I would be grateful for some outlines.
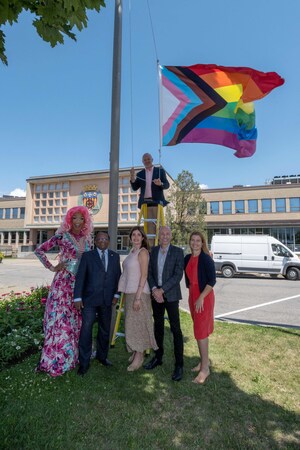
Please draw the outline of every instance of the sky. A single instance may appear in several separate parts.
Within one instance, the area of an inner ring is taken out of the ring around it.
[[[283,4],[281,0],[237,0],[223,1],[184,0],[123,0],[122,91],[121,103],[120,168],[141,165],[142,154],[149,151],[159,163],[159,114],[157,58],[162,65],[186,65],[210,63],[227,66],[245,66],[265,72],[274,71],[285,79],[285,84],[271,92],[267,97],[256,102],[256,125],[258,130],[257,151],[251,158],[237,159],[230,148],[205,144],[184,144],[161,148],[161,163],[174,179],[183,169],[192,172],[195,181],[208,188],[229,187],[235,185],[261,185],[275,176],[300,173],[299,131],[300,125],[299,102],[299,75],[300,71],[299,36],[300,0],[289,0]],[[1,154],[0,195],[11,194],[20,195],[26,189],[26,178],[34,176],[109,169],[113,32],[114,22],[114,0],[107,0],[107,6],[98,13],[90,13],[88,28],[77,33],[77,43],[65,37],[65,44],[52,48],[38,36],[32,24],[33,16],[23,12],[18,23],[4,28],[9,66],[0,65],[0,150]]]

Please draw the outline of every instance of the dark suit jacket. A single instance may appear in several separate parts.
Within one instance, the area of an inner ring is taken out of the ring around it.
[[[163,190],[169,188],[169,183],[167,179],[166,174],[164,169],[158,167],[154,167],[152,179],[156,179],[160,178],[160,179],[164,186],[157,186],[152,182],[151,186],[152,192],[152,199],[159,204],[165,206],[169,203],[165,200]],[[146,180],[145,169],[143,169],[137,173],[136,181],[131,182],[131,186],[134,191],[141,189],[140,195],[138,203],[138,207],[140,208],[144,201],[145,196]]]
[[[216,275],[214,262],[212,258],[207,254],[201,251],[198,261],[198,281],[200,292],[204,292],[203,291],[208,283],[212,288],[216,283]],[[185,276],[186,286],[189,287],[189,280],[186,274],[186,268],[190,259],[191,254],[187,254],[184,259],[184,264]]]
[[[162,277],[162,288],[164,291],[164,297],[168,302],[177,301],[182,299],[180,284],[183,275],[184,259],[183,250],[177,246],[170,245],[166,257]],[[158,286],[158,259],[159,245],[152,248],[150,255],[148,278],[149,285],[151,290],[154,286]]]
[[[74,298],[82,298],[83,304],[88,306],[111,305],[114,296],[117,292],[118,282],[121,274],[120,263],[120,256],[115,252],[108,249],[108,260],[107,271],[105,271],[98,252],[96,248],[94,250],[83,253],[76,277],[74,292]]]

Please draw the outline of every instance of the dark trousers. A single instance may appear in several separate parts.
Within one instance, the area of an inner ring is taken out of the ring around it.
[[[98,330],[96,344],[96,358],[103,360],[107,358],[109,347],[109,339],[111,318],[112,306],[100,305],[102,306],[85,306],[82,310],[82,324],[79,341],[79,362],[82,367],[86,368],[88,367],[92,352],[92,335],[93,325],[96,319],[97,314]]]
[[[154,323],[154,332],[156,341],[159,348],[156,352],[157,359],[161,361],[164,353],[164,348],[163,344],[164,338],[164,321],[165,309],[167,312],[170,323],[170,327],[173,335],[174,349],[175,361],[175,365],[179,367],[183,367],[183,337],[182,332],[180,326],[179,305],[179,301],[159,303],[152,299],[152,304]]]

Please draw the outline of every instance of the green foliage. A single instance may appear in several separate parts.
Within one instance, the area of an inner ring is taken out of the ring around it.
[[[4,255],[0,250],[0,264],[2,261],[3,258],[4,260]]]
[[[36,1],[16,0],[13,2],[6,0],[0,0],[0,57],[3,63],[7,65],[7,58],[5,52],[5,35],[1,29],[1,26],[8,24],[12,25],[17,22],[19,16],[22,11],[30,11],[34,16],[33,25],[39,35],[44,41],[49,42],[52,47],[56,46],[58,43],[63,44],[65,35],[76,41],[76,35],[72,31],[75,26],[80,31],[88,25],[87,10],[94,10],[99,12],[101,7],[105,7],[105,0],[76,0]]]
[[[197,230],[200,231],[205,231],[204,215],[206,211],[206,203],[201,194],[201,189],[199,183],[194,180],[193,176],[189,171],[183,170],[177,177],[174,183],[168,192],[169,196],[168,198],[171,204],[171,208],[167,208],[166,217],[167,222],[171,228],[173,237],[173,243],[180,245],[184,245],[188,244],[190,232]]]
[[[43,340],[42,327],[42,323],[44,312],[44,306],[48,293],[48,287],[41,287],[34,290],[30,293],[12,293],[3,295],[0,301],[0,369],[8,363],[21,357],[24,353],[40,347]]]

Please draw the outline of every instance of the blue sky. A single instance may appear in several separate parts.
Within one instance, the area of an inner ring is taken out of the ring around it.
[[[186,144],[162,148],[162,164],[174,178],[184,169],[191,171],[196,181],[211,188],[232,186],[236,184],[251,185],[263,184],[275,175],[300,174],[299,135],[300,120],[299,107],[299,32],[300,0],[289,0],[284,6],[280,0],[237,0],[208,2],[200,0],[149,0],[158,58],[162,65],[190,65],[198,63],[212,63],[231,66],[246,66],[263,71],[277,71],[285,80],[285,84],[256,103],[256,123],[258,131],[257,152],[252,158],[237,159],[230,148],[203,144]],[[65,44],[52,48],[40,39],[31,24],[33,17],[23,13],[18,24],[5,28],[9,67],[0,66],[0,136],[1,162],[0,195],[12,193],[16,188],[25,189],[26,179],[31,176],[103,169],[109,169],[111,98],[111,85],[114,1],[108,0],[107,7],[99,13],[89,14],[89,27],[77,35],[77,44],[66,37]],[[123,35],[120,167],[139,166],[143,152],[151,152],[158,163],[159,133],[158,92],[155,50],[146,0],[131,0],[131,53],[129,34],[129,0],[123,0]]]

